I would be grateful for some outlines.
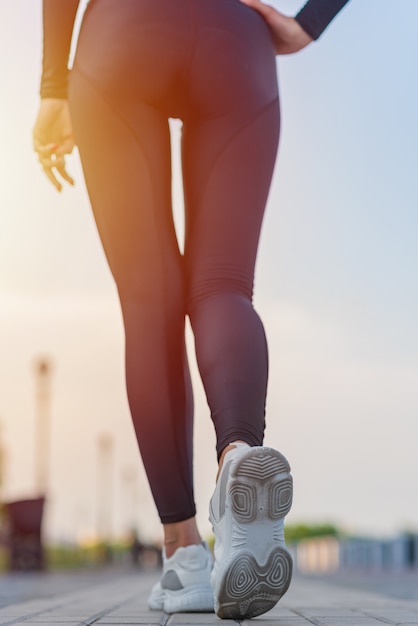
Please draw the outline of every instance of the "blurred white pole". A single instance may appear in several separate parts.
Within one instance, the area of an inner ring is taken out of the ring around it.
[[[4,477],[5,467],[5,450],[3,442],[3,424],[0,418],[0,505],[4,497],[3,496]]]
[[[50,360],[46,358],[40,358],[35,363],[35,407],[36,415],[35,438],[35,487],[37,495],[42,496],[46,495],[48,481],[50,454],[50,439],[51,417],[50,413],[51,397],[51,391],[50,387],[52,367]]]
[[[107,433],[102,433],[98,439],[98,494],[97,509],[98,519],[97,517],[98,526],[97,531],[99,540],[107,542],[111,539],[112,531],[113,481],[113,439],[111,435]]]
[[[136,517],[138,502],[137,472],[135,467],[130,465],[123,467],[121,475],[123,488],[122,492],[123,494],[124,524],[127,535],[137,530],[137,524]]]

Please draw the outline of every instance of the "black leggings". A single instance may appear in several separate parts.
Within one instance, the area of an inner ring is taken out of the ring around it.
[[[73,124],[93,211],[104,249],[118,289],[126,336],[126,375],[128,396],[139,446],[158,512],[163,523],[179,522],[195,515],[193,488],[193,398],[185,348],[185,317],[189,316],[195,339],[197,360],[216,432],[218,456],[229,442],[240,439],[257,446],[263,442],[268,359],[264,328],[252,305],[254,268],[261,226],[275,160],[279,131],[279,112],[274,47],[267,26],[258,13],[236,0],[95,0],[88,6],[81,30],[74,67],[70,79],[70,102]],[[182,119],[182,164],[185,204],[185,233],[184,254],[179,251],[172,217],[169,121],[169,117]]]

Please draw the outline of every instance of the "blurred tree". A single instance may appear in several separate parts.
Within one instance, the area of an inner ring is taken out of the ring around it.
[[[338,536],[342,534],[337,527],[330,523],[316,524],[315,525],[309,524],[299,523],[297,524],[291,524],[285,525],[285,533],[286,543],[292,543],[300,541],[300,540],[314,537],[333,536]]]

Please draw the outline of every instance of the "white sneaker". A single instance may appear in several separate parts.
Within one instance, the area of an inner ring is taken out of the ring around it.
[[[246,444],[237,444],[236,448],[226,453],[216,487],[210,503],[210,516],[215,536],[215,564],[210,576],[215,598],[215,611],[218,617],[229,619],[242,619],[255,617],[269,611],[289,588],[292,572],[292,560],[284,541],[284,518],[290,509],[292,501],[292,479],[288,462],[278,451],[267,447],[251,447]]]
[[[210,582],[210,577],[213,561],[212,555],[206,543],[178,548],[172,556],[167,559],[163,548],[163,572],[161,580],[153,586],[148,601],[148,609],[165,611],[166,613],[189,612],[214,612],[214,600],[212,588]]]

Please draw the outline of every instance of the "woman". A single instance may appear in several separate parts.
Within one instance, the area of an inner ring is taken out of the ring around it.
[[[267,372],[267,347],[262,324],[252,305],[253,276],[260,230],[277,150],[279,118],[275,55],[296,52],[315,40],[348,0],[310,0],[294,19],[257,0],[91,0],[84,16],[74,64],[69,81],[67,66],[74,19],[80,0],[43,0],[44,50],[40,108],[34,130],[34,146],[47,177],[61,191],[60,177],[72,184],[63,160],[77,142],[97,227],[119,292],[126,337],[126,375],[128,396],[139,447],[164,531],[163,577],[152,590],[148,607],[169,612],[215,610],[219,617],[241,619],[257,616],[272,608],[289,587],[292,564],[284,543],[283,520],[291,506],[292,488],[289,464],[278,451],[263,446]],[[209,511],[215,534],[215,563],[195,524],[192,466],[193,400],[184,340],[186,314],[193,329],[198,364],[216,432],[219,475]],[[180,253],[173,223],[171,203],[171,172],[168,118],[182,119],[182,162],[185,202],[185,252]]]

